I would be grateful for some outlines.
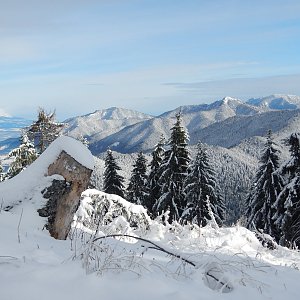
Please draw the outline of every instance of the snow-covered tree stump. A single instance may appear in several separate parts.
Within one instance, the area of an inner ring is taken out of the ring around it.
[[[81,164],[63,150],[58,157],[48,168],[48,176],[56,174],[60,175],[65,179],[61,181],[54,180],[51,186],[44,191],[44,197],[49,199],[46,206],[38,211],[40,215],[48,218],[47,228],[52,236],[57,239],[66,239],[69,233],[74,214],[78,208],[81,194],[88,186],[92,170]]]

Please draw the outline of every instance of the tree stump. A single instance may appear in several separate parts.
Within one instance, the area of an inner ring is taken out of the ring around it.
[[[65,179],[60,182],[54,179],[52,185],[43,191],[44,197],[49,199],[45,207],[39,210],[39,214],[44,217],[48,217],[48,223],[46,226],[49,231],[51,236],[57,239],[63,240],[66,239],[70,230],[74,215],[79,205],[81,193],[88,188],[92,171],[78,162],[66,152],[62,151],[56,160],[48,168],[48,176],[56,174],[60,175]]]

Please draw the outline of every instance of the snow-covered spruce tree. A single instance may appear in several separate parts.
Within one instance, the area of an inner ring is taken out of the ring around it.
[[[183,211],[186,206],[183,195],[183,183],[187,175],[187,171],[190,160],[188,149],[188,134],[182,125],[181,113],[176,114],[176,122],[171,129],[171,136],[169,141],[167,150],[165,152],[163,161],[159,170],[160,177],[158,181],[160,188],[159,197],[154,206],[154,214],[159,215],[169,210],[169,220],[165,220],[170,222],[179,220]]]
[[[109,194],[115,194],[124,198],[124,179],[120,174],[119,176],[118,171],[122,169],[117,165],[117,164],[113,155],[112,151],[109,149],[107,152],[105,160],[105,167],[103,185],[103,191]]]
[[[131,176],[128,187],[127,188],[127,192],[126,199],[130,202],[136,204],[145,206],[146,200],[147,202],[148,192],[147,182],[148,178],[146,172],[147,174],[147,161],[143,153],[141,152],[140,152],[133,166],[133,170],[132,171]]]
[[[37,121],[30,126],[27,131],[29,139],[33,141],[38,153],[41,154],[59,135],[65,124],[55,122],[55,112],[50,113],[46,113],[46,112],[43,108],[39,108]]]
[[[149,215],[153,216],[154,215],[153,208],[154,204],[155,204],[159,197],[159,193],[160,189],[158,182],[159,178],[159,170],[163,160],[165,150],[164,149],[165,140],[163,136],[161,136],[160,140],[156,146],[155,147],[152,153],[152,159],[150,165],[150,174],[149,172],[147,187],[148,185],[148,193],[149,193],[144,204],[148,211]]]
[[[300,247],[300,135],[296,133],[293,133],[286,142],[290,147],[290,151],[291,159],[281,167],[283,173],[286,177],[286,183],[275,204],[276,212],[274,219],[275,223],[281,231],[281,237],[279,243],[282,245],[290,247]]]
[[[20,146],[14,149],[9,153],[9,157],[14,158],[13,162],[10,165],[7,174],[7,178],[11,178],[17,175],[29,165],[37,158],[37,154],[33,144],[30,142],[26,133],[27,132],[23,132],[23,133],[20,140]]]
[[[260,166],[256,174],[255,181],[246,201],[247,205],[246,215],[247,219],[247,228],[254,230],[259,230],[264,232],[275,238],[277,242],[280,237],[280,233],[276,227],[274,217],[276,213],[275,204],[278,196],[282,190],[284,184],[283,179],[279,172],[278,173],[279,161],[278,151],[274,146],[271,131],[268,131],[267,140],[260,161]]]
[[[225,207],[221,196],[218,190],[215,179],[216,175],[209,162],[208,156],[204,145],[199,142],[197,146],[197,153],[195,158],[191,163],[188,170],[188,174],[184,182],[184,198],[185,196],[186,207],[182,215],[182,219],[189,222],[197,224],[199,226],[206,226],[208,223],[216,221],[218,225],[222,225],[225,213]]]

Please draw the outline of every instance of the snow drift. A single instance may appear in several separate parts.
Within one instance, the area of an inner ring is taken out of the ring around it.
[[[11,212],[1,211],[0,216],[0,277],[1,299],[28,299],[37,300],[41,298],[48,300],[55,298],[75,300],[85,298],[130,299],[142,298],[146,300],[159,299],[228,299],[235,300],[246,299],[298,299],[298,290],[300,259],[299,252],[280,247],[272,251],[263,247],[251,232],[240,226],[214,229],[210,227],[201,228],[189,225],[183,226],[176,223],[163,225],[159,220],[149,221],[149,228],[145,230],[130,224],[127,219],[116,216],[110,222],[100,224],[97,232],[79,226],[79,219],[75,220],[72,233],[68,241],[58,241],[51,238],[33,212],[34,204],[30,201],[22,203]],[[89,209],[92,197],[105,197],[112,205],[108,214],[115,210],[112,206],[122,205],[130,213],[144,213],[143,209],[130,203],[119,197],[94,190],[89,190],[83,193],[81,204],[81,210]],[[41,193],[34,193],[31,198],[34,202],[42,199]],[[109,238],[120,233],[133,237]],[[84,215],[83,211],[78,211],[77,216]],[[40,225],[32,228],[32,223]],[[108,216],[104,215],[104,219],[109,220]]]

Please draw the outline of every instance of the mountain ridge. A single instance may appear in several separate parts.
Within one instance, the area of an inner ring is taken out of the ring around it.
[[[300,108],[300,96],[292,95],[276,94],[260,98],[252,98],[246,101],[248,104],[267,109],[277,110],[288,109],[295,109]]]
[[[162,135],[168,138],[177,113],[181,112],[184,125],[190,133],[192,146],[200,139],[207,143],[224,147],[232,147],[238,144],[243,138],[247,139],[255,135],[263,135],[267,127],[276,132],[276,124],[280,124],[282,130],[289,125],[289,118],[295,117],[298,123],[298,113],[294,113],[300,106],[300,96],[276,94],[260,98],[252,98],[245,102],[239,99],[228,96],[209,104],[184,105],[163,113],[157,116],[153,116],[129,109],[114,107],[98,110],[85,115],[69,118],[64,121],[67,125],[63,133],[78,139],[84,137],[88,139],[90,148],[94,155],[104,152],[109,148],[122,153],[132,153],[138,151],[150,152]],[[0,140],[15,138],[20,135],[20,128],[30,125],[28,121],[20,118],[6,117],[0,117]],[[293,125],[288,131],[295,130],[297,126]],[[8,148],[2,143],[2,149]]]
[[[191,137],[191,145],[196,144],[200,135],[204,140],[204,142],[210,143],[209,139],[205,138],[205,135],[210,136],[210,128],[218,128],[218,132],[222,132],[224,140],[230,139],[228,135],[221,130],[222,126],[230,127],[230,131],[234,132],[234,125],[230,126],[227,123],[237,124],[236,132],[246,126],[241,123],[249,120],[257,118],[258,122],[264,122],[264,129],[258,130],[259,124],[249,121],[253,125],[254,130],[247,129],[247,133],[244,134],[244,138],[248,138],[255,134],[264,135],[270,126],[274,129],[274,126],[268,125],[268,118],[276,125],[277,119],[273,117],[274,113],[277,117],[284,115],[284,121],[293,115],[287,111],[295,111],[293,110],[274,110],[264,107],[254,106],[232,97],[226,97],[210,104],[193,105],[181,106],[175,109],[164,113],[156,117],[133,124],[102,138],[103,139],[95,140],[90,144],[91,151],[96,155],[109,149],[124,153],[131,153],[139,151],[150,152],[163,134],[167,138],[174,123],[176,114],[181,112],[182,116],[183,124],[188,130]],[[236,143],[229,142],[228,144],[220,142],[220,137],[218,142],[211,144],[214,145],[233,147]],[[237,133],[232,138],[237,141],[241,141]]]
[[[67,128],[63,131],[68,135],[77,138],[81,136],[85,136],[92,142],[103,137],[114,133],[120,130],[125,127],[139,122],[144,120],[151,119],[152,116],[132,110],[122,108],[112,107],[107,109],[97,110],[95,112],[81,116],[70,118],[63,122],[67,123]]]

